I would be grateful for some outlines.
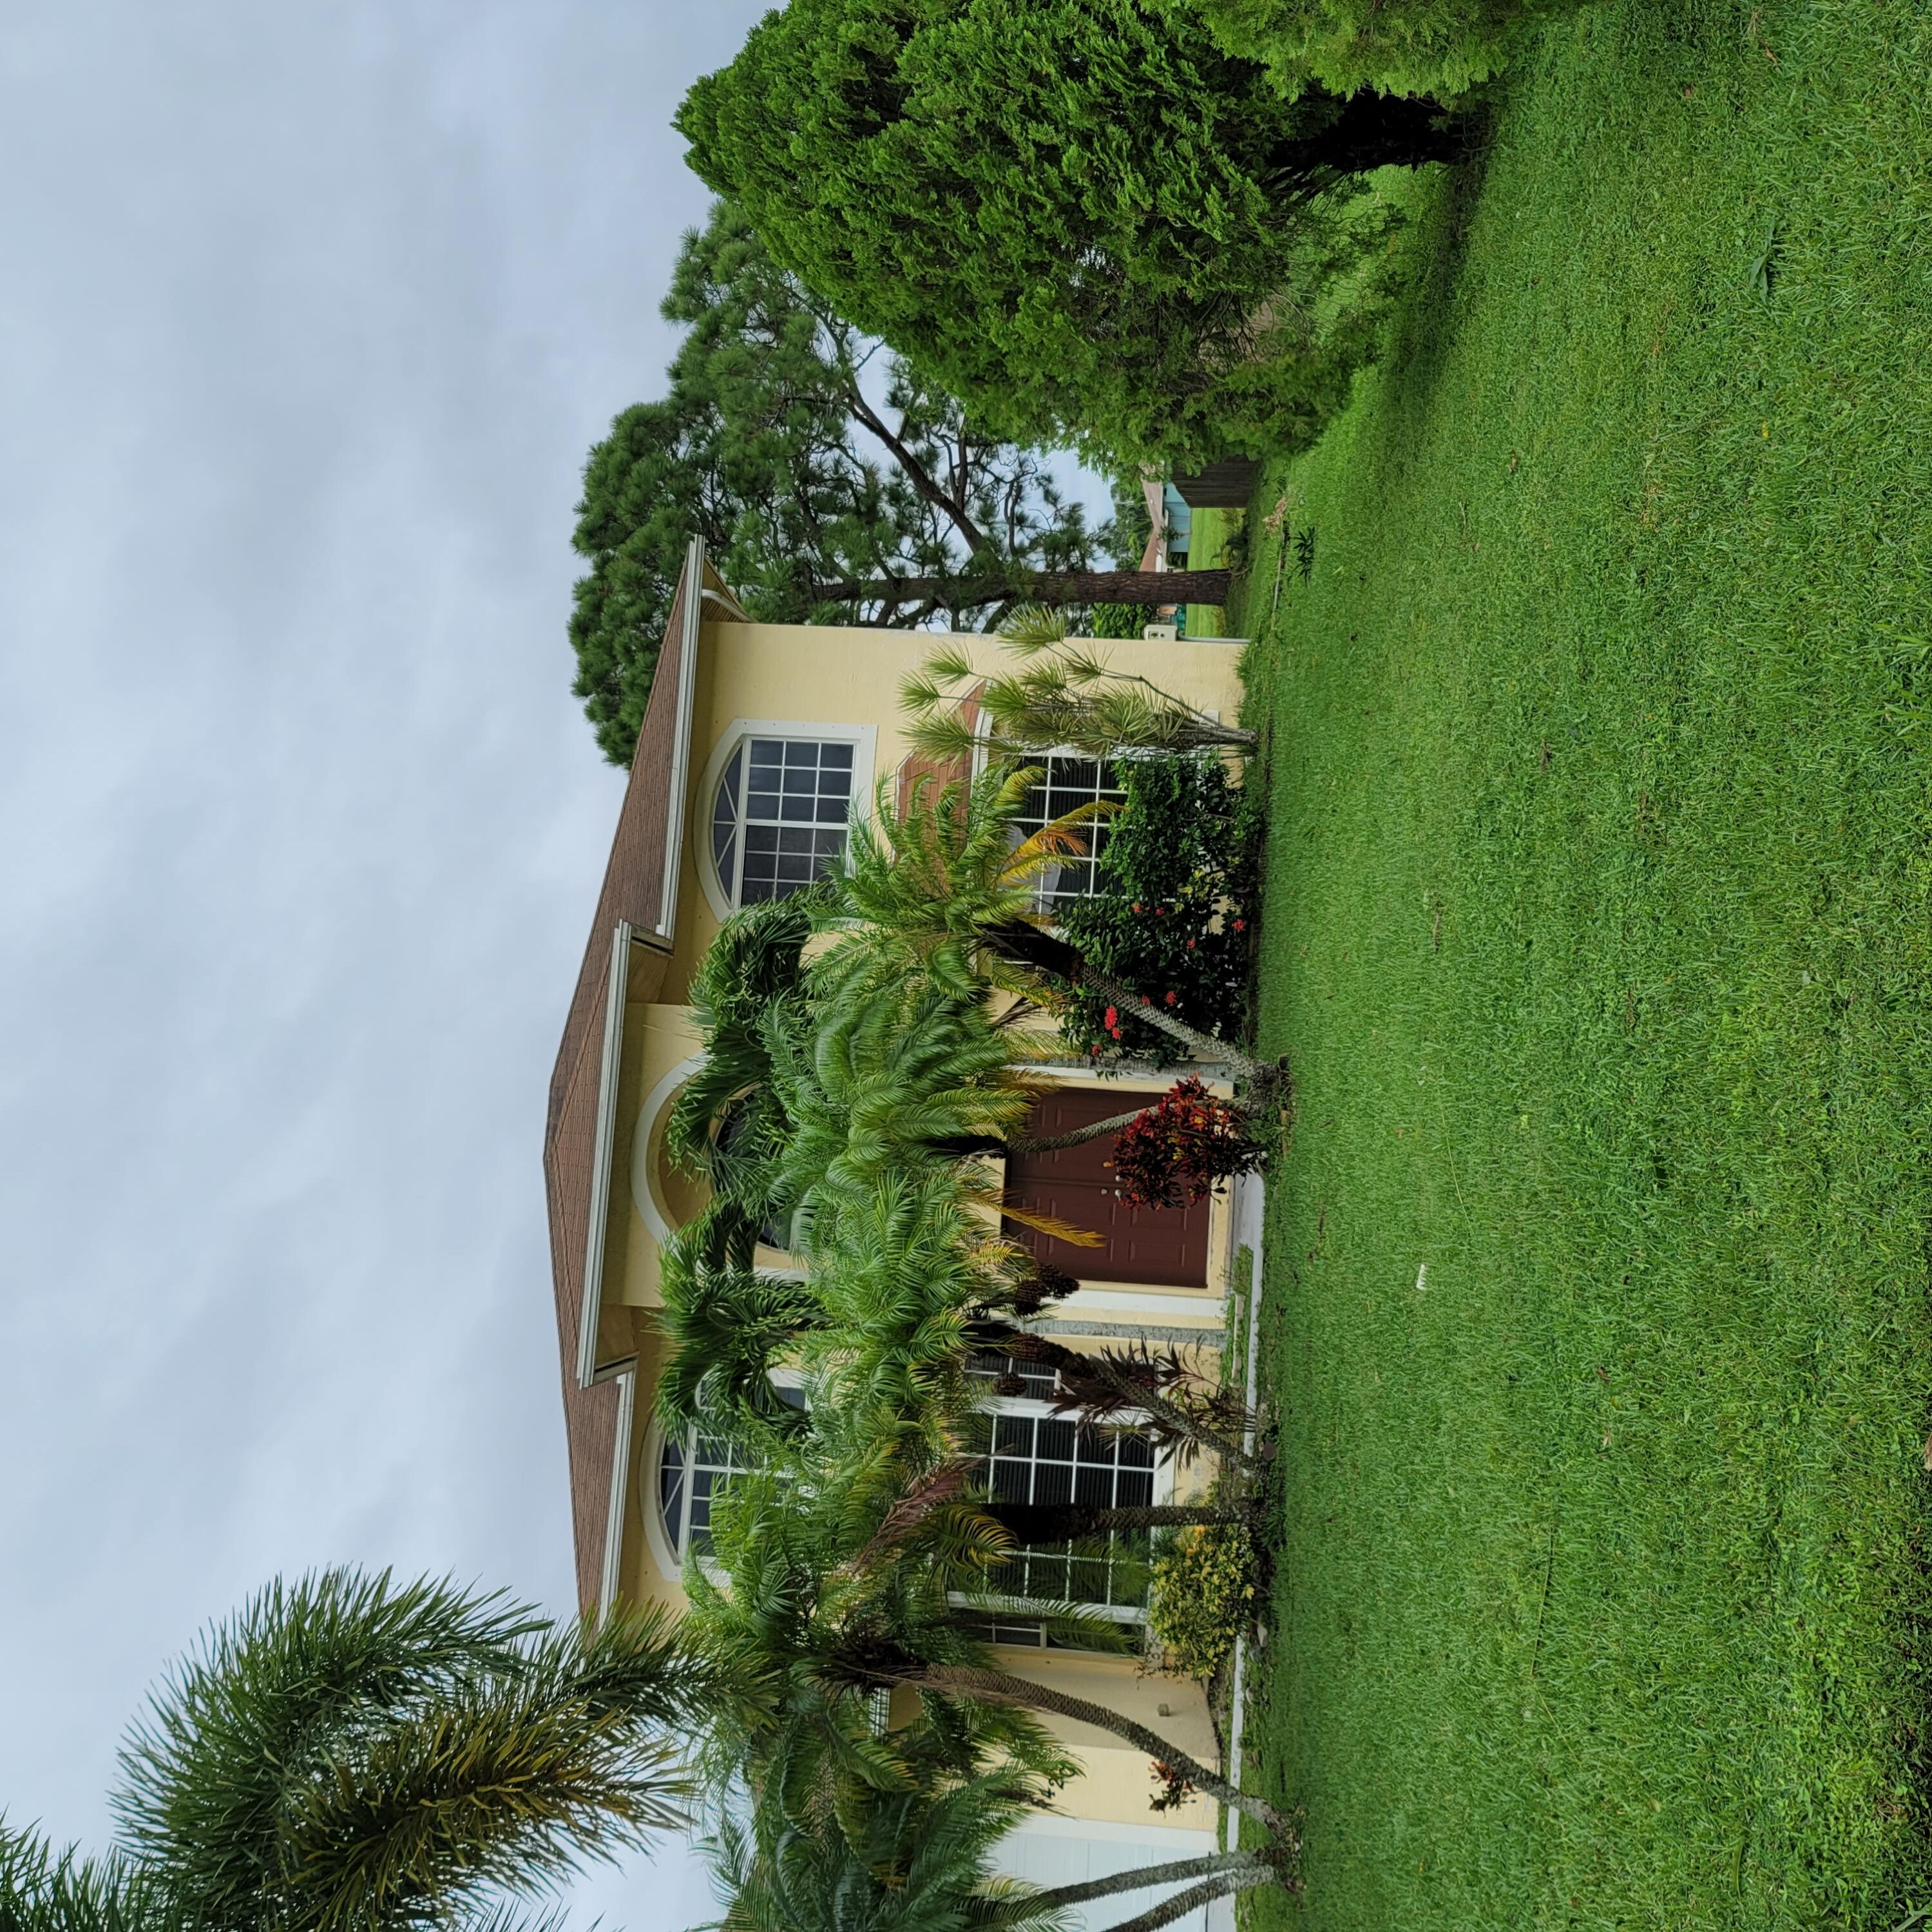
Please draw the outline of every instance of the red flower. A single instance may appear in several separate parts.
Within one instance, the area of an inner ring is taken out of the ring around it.
[[[1191,938],[1186,941],[1187,950],[1195,950],[1196,942],[1194,938]]]
[[[1103,1019],[1103,1026],[1109,1031],[1118,1031],[1118,1015],[1117,1009],[1111,1004],[1106,1008]]]
[[[1177,993],[1171,989],[1165,994],[1165,1004],[1171,1006],[1175,1004],[1177,1000]]]
[[[1233,928],[1237,933],[1246,930],[1246,921],[1238,917],[1233,922]]]
[[[1142,994],[1140,997],[1142,1004],[1151,1004],[1150,996]]]
[[[1118,1025],[1111,1029],[1112,1036],[1118,1041],[1122,1038],[1122,1030]]]
[[[1139,902],[1133,902],[1131,910],[1136,914],[1140,914],[1144,910],[1143,905]]]

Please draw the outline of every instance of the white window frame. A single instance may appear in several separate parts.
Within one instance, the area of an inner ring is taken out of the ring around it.
[[[853,752],[850,805],[869,816],[874,791],[878,727],[853,724],[734,718],[717,741],[700,778],[689,817],[688,847],[700,884],[712,911],[721,922],[737,910],[730,882],[721,878],[712,852],[712,818],[718,789],[734,754],[754,738],[850,745]]]
[[[1058,1617],[1078,1616],[1136,1628],[1145,1625],[1148,1613],[1145,1606],[1073,1603],[1058,1599],[1031,1598],[988,1593],[977,1596],[952,1592],[948,1600],[955,1606],[990,1621],[1049,1622]],[[1056,1412],[1052,1401],[1040,1397],[992,1396],[979,1412],[993,1418],[1027,1416],[1066,1421],[1072,1418]],[[1156,1453],[1152,1466],[1151,1504],[1167,1505],[1174,1501],[1174,1462]],[[1124,1411],[1116,1420],[1116,1426],[1130,1430],[1138,1418],[1138,1412]]]

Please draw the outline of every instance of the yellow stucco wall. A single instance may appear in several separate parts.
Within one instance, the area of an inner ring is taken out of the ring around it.
[[[610,1349],[636,1348],[636,1403],[620,1553],[619,1593],[624,1600],[682,1607],[686,1600],[658,1508],[658,1462],[662,1434],[653,1420],[654,1396],[665,1352],[650,1312],[660,1305],[658,1232],[694,1212],[702,1193],[662,1159],[662,1132],[680,1070],[698,1051],[698,1035],[682,1000],[694,965],[718,928],[720,907],[704,876],[712,796],[726,751],[741,732],[770,725],[800,736],[814,725],[857,737],[855,796],[894,775],[909,749],[898,704],[900,684],[941,640],[931,633],[708,622],[700,634],[676,925],[662,971],[655,962],[626,1010],[603,1292],[602,1333]],[[1144,1672],[1135,1659],[1009,1648],[998,1653],[1004,1668],[1128,1712],[1208,1762],[1216,1754],[1204,1698],[1198,1684]],[[1213,1828],[1215,1809],[1200,1798],[1163,1814],[1148,1808],[1154,1787],[1145,1758],[1102,1732],[1057,1724],[1087,1768],[1060,1801],[1068,1816],[1163,1829]],[[1194,1290],[1090,1281],[1057,1311],[1060,1320],[1201,1330],[1218,1340],[1230,1246],[1224,1205],[1210,1212],[1208,1286]],[[1118,670],[1147,677],[1196,705],[1232,721],[1240,705],[1236,651],[1227,644],[1110,640],[1099,646]],[[1003,658],[996,639],[955,637],[988,672]],[[1200,1469],[1175,1472],[1175,1494],[1191,1494],[1205,1478]],[[1156,1081],[1113,1082],[1124,1094],[1161,1088]],[[1070,1346],[1100,1348],[1106,1338],[1068,1335]]]
[[[714,622],[704,625],[700,634],[676,934],[662,998],[680,998],[694,964],[716,932],[719,912],[705,892],[700,870],[716,772],[736,722],[862,730],[871,734],[854,772],[862,788],[866,770],[874,784],[893,774],[909,751],[898,697],[902,683],[942,643],[969,650],[976,666],[988,673],[1012,664],[997,639],[982,635]],[[1190,703],[1232,722],[1239,711],[1238,651],[1228,644],[1136,640],[1102,640],[1095,646],[1119,671],[1146,677]]]

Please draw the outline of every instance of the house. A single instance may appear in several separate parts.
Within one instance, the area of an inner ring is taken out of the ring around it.
[[[661,1245],[704,1204],[700,1184],[673,1167],[662,1149],[667,1114],[700,1050],[685,997],[694,964],[734,908],[795,890],[842,851],[850,807],[870,801],[880,778],[904,785],[932,766],[909,754],[897,692],[938,641],[932,633],[753,623],[693,543],[677,593],[550,1089],[545,1161],[580,1599],[586,1608],[646,1601],[681,1604],[684,1559],[703,1543],[713,1488],[731,1469],[722,1444],[664,1431],[652,1413],[664,1346],[656,1327]],[[1133,1336],[1211,1352],[1220,1346],[1232,1240],[1223,1204],[1136,1214],[1114,1199],[1096,1143],[1008,1165],[1007,1196],[1105,1232],[1096,1250],[1058,1244],[1054,1256],[1082,1285],[1053,1312],[1052,1332],[1076,1348]],[[1066,1816],[1027,1826],[1015,1868],[1043,1882],[1210,1849],[1216,1818],[1204,1800],[1156,1814],[1147,1760],[1107,1734],[1068,1732],[1086,1771],[1063,1796]],[[992,1628],[1006,1668],[1124,1709],[1209,1762],[1217,1752],[1204,1696],[1192,1682],[1138,1672],[1132,1660],[1049,1647],[1041,1624],[1017,1613]],[[1097,1476],[1120,1504],[1166,1499],[1174,1477],[1137,1438],[1086,1439],[1048,1412],[1048,1380],[1032,1376],[1026,1394],[999,1398],[1000,1448],[1042,1500],[1084,1472],[1084,1495]],[[1235,652],[1224,644],[1136,639],[1107,646],[1118,668],[1146,675],[1203,709],[1232,718],[1238,700]],[[1165,1084],[1106,1081],[1070,1064],[1043,1108],[1046,1132],[1121,1112],[1123,1088]],[[1040,812],[1053,817],[1103,793],[1109,774],[1090,760],[1052,759]],[[1092,863],[1069,862],[1048,888],[1063,893],[1092,890]],[[997,639],[955,639],[994,662]],[[1106,1607],[1123,1622],[1144,1614],[1130,1601]],[[784,1268],[792,1258],[772,1248],[760,1263]],[[988,1378],[1011,1376],[1005,1360],[983,1364]]]

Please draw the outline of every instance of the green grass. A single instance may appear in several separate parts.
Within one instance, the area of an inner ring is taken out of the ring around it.
[[[1924,7],[1862,0],[1712,4],[1606,7],[1552,28],[1504,99],[1481,178],[1441,190],[1415,235],[1421,280],[1396,351],[1312,455],[1270,472],[1256,502],[1316,532],[1312,582],[1289,568],[1274,615],[1274,548],[1256,531],[1251,700],[1272,733],[1263,1036],[1296,1065],[1300,1118],[1271,1179],[1264,1371],[1281,1415],[1281,1537],[1270,1641],[1253,1682],[1264,1781],[1306,1811],[1306,1897],[1257,1900],[1252,1922],[1410,1932],[1426,1927],[1895,1925],[1932,1900],[1928,1835],[1925,1438],[1932,1411],[1932,35]]]

